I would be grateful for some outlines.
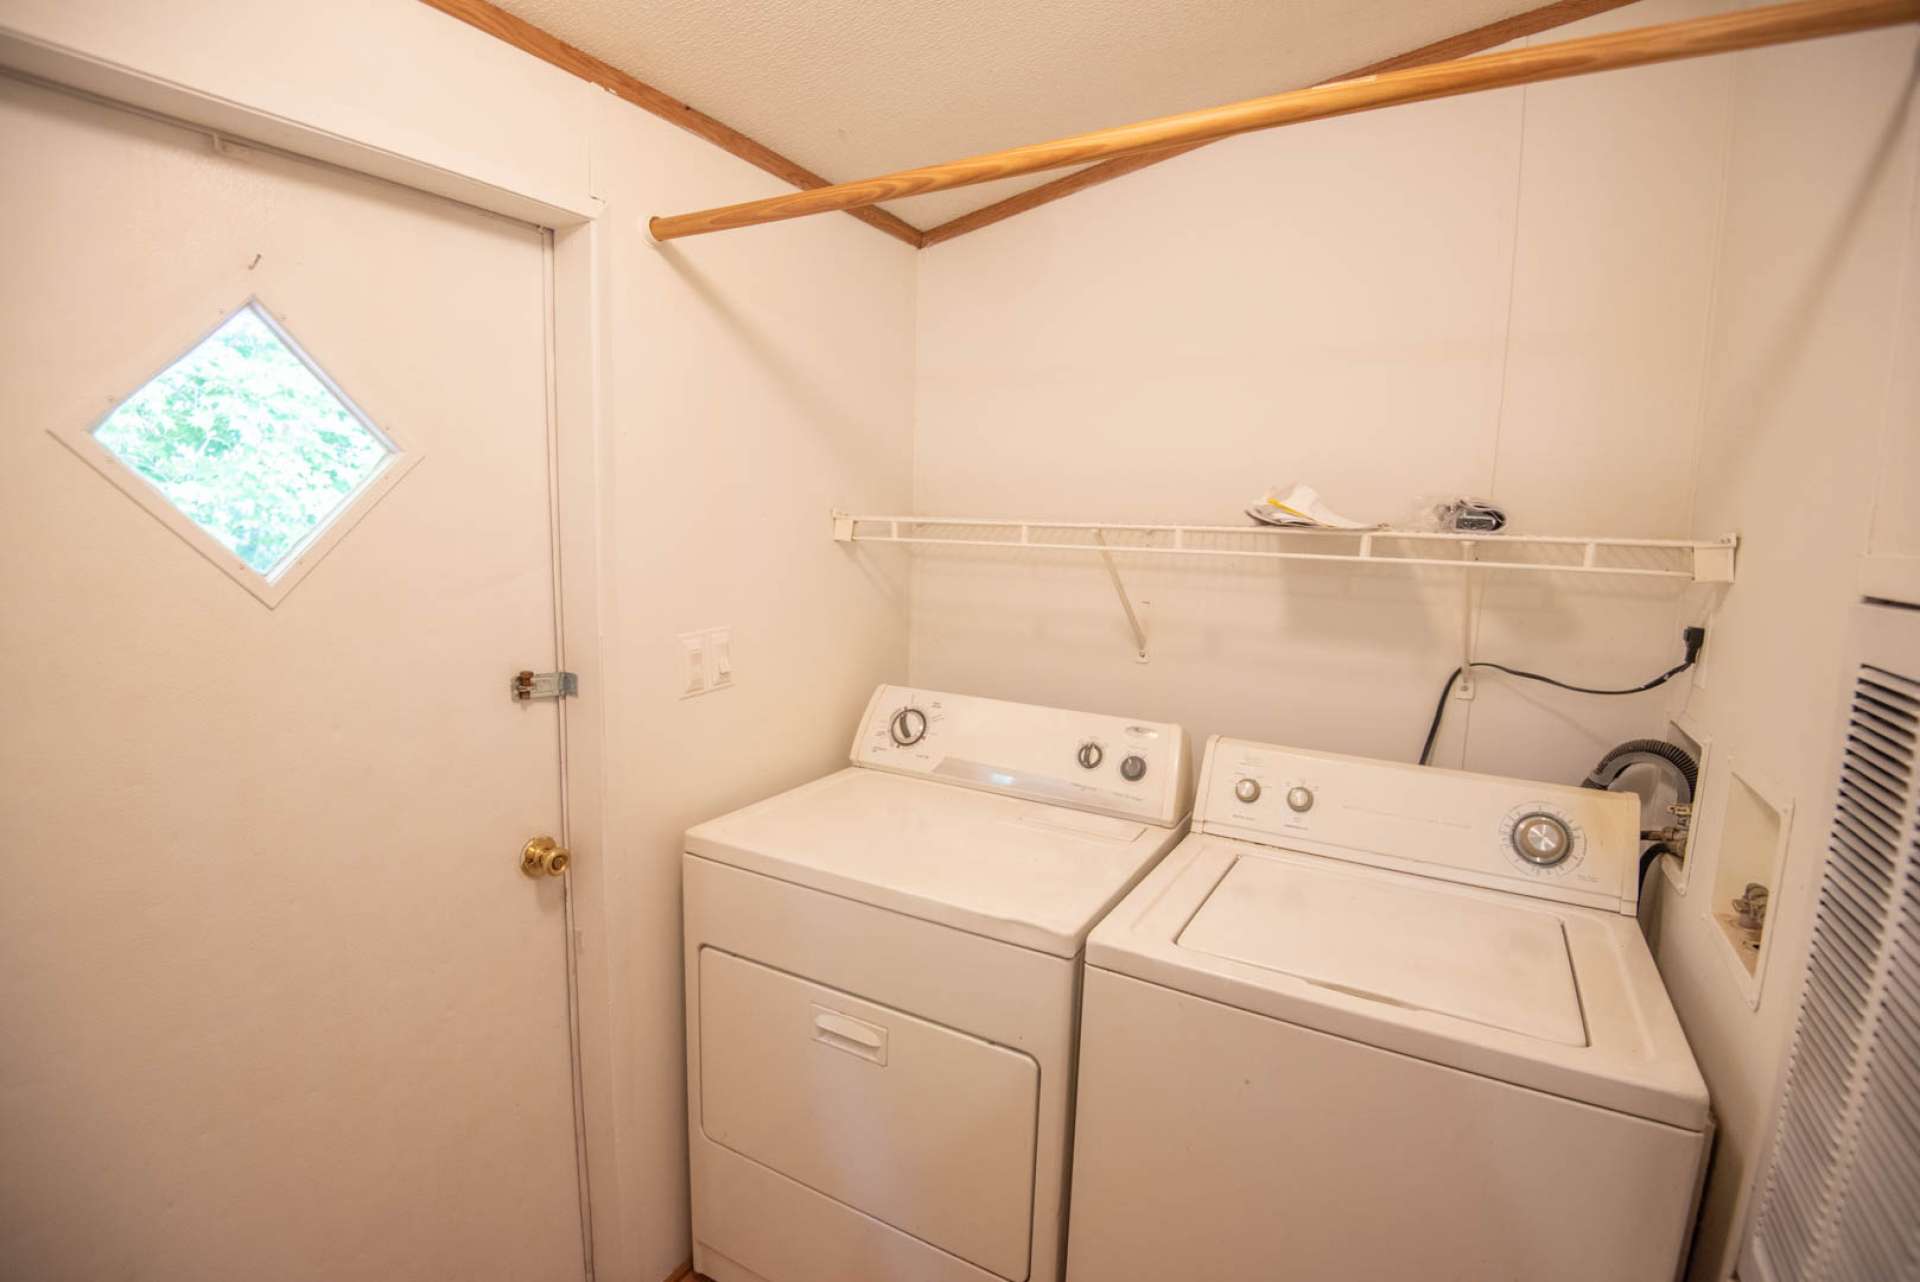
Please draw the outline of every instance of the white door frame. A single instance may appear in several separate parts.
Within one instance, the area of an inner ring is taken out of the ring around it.
[[[560,616],[560,666],[578,674],[584,697],[561,701],[565,825],[575,857],[568,874],[570,935],[567,950],[574,1033],[575,1086],[583,1157],[583,1213],[590,1226],[588,1276],[633,1277],[637,1264],[624,1222],[615,1129],[614,1034],[608,948],[606,812],[606,668],[601,646],[604,588],[600,503],[603,397],[599,284],[608,238],[599,223],[583,222],[552,230],[552,317],[554,410],[557,588]],[[601,1172],[598,1181],[585,1178],[587,1171]]]
[[[548,261],[549,477],[556,515],[554,534],[557,646],[559,667],[578,674],[582,696],[559,702],[564,838],[574,855],[568,878],[566,946],[583,1239],[588,1278],[634,1276],[634,1244],[624,1231],[616,1145],[605,873],[605,672],[600,645],[602,590],[599,485],[603,411],[599,284],[607,240],[596,221],[598,201],[564,208],[418,158],[141,73],[129,67],[23,38],[0,21],[0,70],[228,139],[389,181],[549,229]],[[349,80],[331,86],[338,94],[354,91]]]

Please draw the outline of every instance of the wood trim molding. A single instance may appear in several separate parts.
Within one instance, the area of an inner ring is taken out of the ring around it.
[[[1254,132],[1413,103],[1920,22],[1920,0],[1795,0],[1780,4],[1497,51],[1350,79],[896,172],[832,186],[651,219],[648,226],[656,240],[666,240],[863,207],[890,200],[1123,157],[1132,157]]]
[[[1469,55],[1627,5],[1635,0],[1557,0],[1536,8],[1331,77],[1326,83],[1426,65]],[[923,233],[923,247],[941,243],[1186,153],[1208,144],[1196,143],[1101,162],[934,226]]]
[[[742,160],[803,190],[832,186],[832,182],[711,117],[485,0],[420,0],[422,2],[613,94],[706,140]],[[1191,151],[1204,144],[1188,144],[1158,152],[1105,161],[965,214],[924,232],[887,211],[869,205],[844,212],[916,248],[940,243]],[[1477,52],[1629,4],[1635,0],[1556,0],[1535,9],[1419,47],[1332,78],[1346,79],[1430,63]]]
[[[569,73],[612,92],[625,101],[702,138],[738,158],[801,189],[818,189],[833,183],[744,134],[485,0],[420,0],[430,6]],[[891,213],[871,206],[844,211],[861,221],[918,249],[922,243],[923,232]]]

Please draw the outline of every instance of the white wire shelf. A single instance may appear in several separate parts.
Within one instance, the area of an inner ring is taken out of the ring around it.
[[[1725,584],[1733,582],[1737,537],[1701,541],[1418,532],[1388,530],[1342,531],[1266,527],[1065,522],[991,518],[833,513],[834,538],[840,542],[1064,552],[1342,563],[1636,577]]]

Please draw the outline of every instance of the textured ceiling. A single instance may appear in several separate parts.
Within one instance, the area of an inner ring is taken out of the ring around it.
[[[496,0],[502,7],[832,179],[843,181],[1301,86],[1536,7],[1540,0],[843,0]],[[890,203],[888,208],[919,227],[929,227],[1057,175],[1048,174]]]

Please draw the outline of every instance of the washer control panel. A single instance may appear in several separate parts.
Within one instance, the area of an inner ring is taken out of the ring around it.
[[[1195,830],[1446,879],[1628,913],[1636,906],[1639,803],[1633,795],[1352,757],[1216,737],[1207,745],[1195,811]]]
[[[1064,710],[884,684],[871,699],[850,753],[855,766],[933,777],[947,782],[1169,826],[1186,817],[1192,806],[1192,762],[1188,736],[1179,725]]]

